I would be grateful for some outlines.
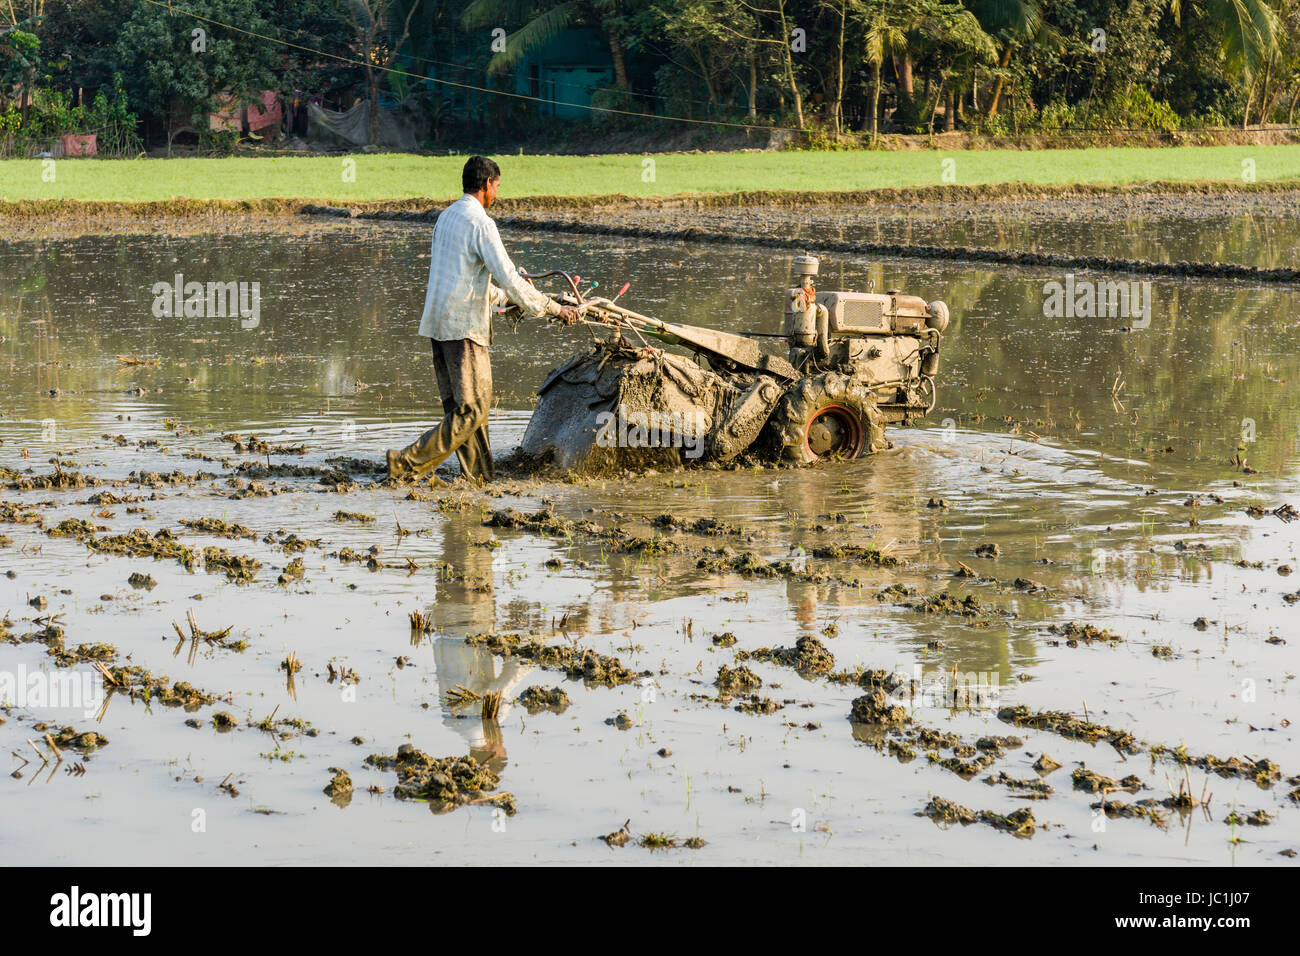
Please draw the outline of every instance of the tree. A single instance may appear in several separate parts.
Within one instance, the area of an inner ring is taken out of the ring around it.
[[[737,27],[744,33],[753,34],[757,28],[751,16],[736,0],[717,2],[710,0],[653,0],[648,21],[640,24],[642,46],[667,60],[672,70],[666,75],[660,74],[659,84],[671,89],[671,77],[679,75],[695,78],[703,85],[711,107],[718,108],[734,101],[737,86],[744,88],[747,102],[747,115],[751,120],[757,118],[758,52],[756,43],[738,38],[726,25]],[[686,105],[689,114],[691,105],[688,101]]]
[[[996,114],[1000,99],[1005,87],[1007,72],[1016,45],[1036,36],[1043,27],[1043,20],[1040,0],[967,0],[967,4],[985,31],[995,37],[1002,45],[993,91],[985,115],[991,117]]]
[[[931,58],[938,66],[939,83],[929,113],[931,127],[948,78],[955,68],[968,68],[977,62],[990,62],[996,53],[993,40],[982,28],[975,16],[955,0],[877,0],[863,11],[867,28],[863,59],[872,66],[873,80],[871,133],[874,141],[877,136],[882,65],[886,58],[892,59],[899,71],[900,96],[912,97],[909,68],[905,73],[898,64],[914,62],[914,53]]]
[[[261,91],[274,86],[273,68],[279,63],[279,49],[263,40],[186,17],[171,16],[165,7],[143,4],[135,8],[117,33],[110,57],[126,78],[125,87],[133,110],[157,114],[169,129],[177,110],[187,112],[189,125],[204,128],[206,115],[222,105],[223,97],[230,95],[239,106],[259,102]],[[261,15],[256,0],[188,0],[187,7],[211,21],[238,24],[245,30],[265,34],[274,30]]]
[[[1246,85],[1248,92],[1243,119],[1243,129],[1249,122],[1256,73],[1261,65],[1268,66],[1279,51],[1279,35],[1281,27],[1278,15],[1266,0],[1198,0],[1199,5],[1189,2],[1189,6],[1197,15],[1206,17],[1221,34],[1220,47],[1226,71],[1230,76],[1239,77]],[[1181,25],[1182,0],[1170,0],[1170,10],[1176,23]]]
[[[376,144],[379,137],[379,116],[378,93],[381,78],[385,77],[395,61],[401,46],[409,35],[411,21],[420,0],[411,0],[402,22],[400,34],[391,29],[398,16],[399,0],[340,0],[344,11],[344,18],[354,33],[356,52],[363,62],[366,75],[369,108],[367,137],[370,144]]]
[[[878,140],[882,70],[882,65],[886,57],[896,55],[898,51],[905,50],[907,41],[906,32],[898,17],[899,7],[890,8],[888,0],[880,0],[879,6],[872,11],[864,47],[864,58],[872,67],[872,91],[870,129],[873,144]]]
[[[31,89],[35,82],[40,69],[40,41],[37,36],[21,29],[16,25],[0,31],[0,113],[7,106],[7,93],[15,87],[20,88],[21,114],[23,126],[27,124]]]
[[[802,95],[799,86],[792,48],[792,28],[788,12],[790,0],[770,0],[771,6],[761,5],[744,0],[735,0],[752,18],[752,28],[742,25],[739,29],[723,19],[718,20],[721,27],[727,32],[744,42],[757,45],[761,44],[778,52],[785,82],[790,92],[798,129],[805,129]],[[770,24],[769,28],[776,36],[767,35],[763,28],[764,21]],[[724,3],[732,0],[708,0],[714,3]]]

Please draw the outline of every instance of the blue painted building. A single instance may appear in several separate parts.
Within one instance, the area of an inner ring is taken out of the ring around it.
[[[592,112],[581,107],[591,105],[593,93],[600,88],[614,86],[614,71],[609,48],[603,36],[594,29],[576,28],[560,31],[542,47],[530,53],[517,64],[514,74],[516,91],[542,100],[538,105],[542,115],[566,119],[588,119]]]

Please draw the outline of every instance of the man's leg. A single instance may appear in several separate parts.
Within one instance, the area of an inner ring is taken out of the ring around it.
[[[488,419],[492,398],[492,379],[489,349],[468,339],[446,344],[444,354],[451,377],[461,387],[456,399],[472,407],[478,415],[481,423],[456,451],[463,475],[479,481],[490,482],[494,477],[494,465],[491,453],[488,430]]]
[[[466,346],[475,346],[467,340],[444,342],[432,340],[433,361],[445,415],[438,426],[426,432],[413,443],[400,451],[394,450],[388,453],[389,476],[394,478],[417,477],[434,469],[469,440],[486,423],[487,405],[474,400],[477,395],[475,378],[477,362],[466,362]],[[486,349],[477,347],[483,351],[482,361],[486,363]],[[490,405],[490,369],[489,365],[488,392]],[[462,455],[462,467],[466,464]]]

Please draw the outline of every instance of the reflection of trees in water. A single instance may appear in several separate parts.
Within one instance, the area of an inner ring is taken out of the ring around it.
[[[106,356],[133,354],[166,358],[166,368],[136,370],[133,379],[146,387],[167,386],[165,401],[183,403],[187,415],[228,415],[232,406],[251,419],[274,398],[292,395],[353,397],[357,379],[369,386],[364,401],[400,400],[409,407],[432,407],[433,418],[440,415],[427,349],[416,336],[427,277],[429,230],[313,230],[302,236],[284,232],[189,236],[88,236],[36,243],[17,243],[0,250],[0,321],[14,322],[16,298],[44,288],[64,360],[71,362],[68,388],[80,391],[119,390],[125,387]],[[509,407],[528,407],[525,399],[573,344],[539,322],[521,323],[518,336],[499,328],[496,354],[498,388]],[[261,295],[260,326],[243,331],[238,317],[154,317],[154,283],[172,283],[177,272],[188,282],[258,282]],[[18,365],[30,366],[38,360],[28,339],[15,335]],[[198,390],[174,388],[179,378],[201,377]]]
[[[893,217],[880,210],[867,219],[859,218],[851,207],[836,214],[816,210],[810,220],[797,223],[797,235],[812,238],[824,235],[840,241],[851,241],[1028,250],[1085,256],[1106,256],[1167,262],[1190,261],[1224,261],[1264,267],[1295,267],[1300,246],[1300,226],[1293,217],[1245,214],[1216,216],[1189,221],[1172,216],[1137,218],[1103,218],[1094,214],[1053,220],[1020,218],[1003,203],[993,203],[986,210],[956,206],[956,216],[921,207]]]
[[[1062,276],[1034,276],[1026,270],[1013,270],[999,277],[968,303],[958,336],[948,336],[947,369],[952,385],[940,385],[940,410],[958,412],[967,423],[976,411],[994,418],[1055,418],[1055,427],[1037,432],[1132,457],[1154,457],[1154,471],[1195,468],[1203,479],[1223,480],[1227,459],[1235,452],[1243,417],[1257,422],[1257,440],[1247,454],[1257,466],[1280,468],[1294,458],[1296,433],[1300,424],[1300,395],[1281,384],[1300,376],[1300,351],[1295,348],[1296,329],[1285,327],[1289,294],[1283,289],[1247,287],[1239,283],[1154,281],[1151,327],[1120,332],[1131,321],[1116,319],[1042,317],[1042,283]],[[1110,391],[1117,372],[1124,376],[1123,409],[1113,404]],[[1174,444],[1175,453],[1166,457],[1141,454],[1142,447]],[[978,427],[996,431],[1006,428],[996,419]],[[1078,437],[1081,432],[1099,432],[1099,438]],[[1130,278],[1088,274],[1088,279]]]
[[[435,597],[429,615],[434,627],[457,635],[491,633],[496,629],[496,606],[493,549],[473,543],[486,537],[473,521],[450,515],[442,524],[442,546],[441,557],[459,576],[448,577],[440,573],[436,575]]]
[[[905,556],[941,566],[945,564],[929,516],[923,515],[923,473],[903,462],[879,457],[822,470],[790,473],[782,477],[782,508],[801,517],[785,543],[810,555],[814,548],[830,545],[874,545],[900,558]],[[861,589],[786,579],[785,592],[793,616],[804,630],[816,631],[835,621],[841,625],[840,636],[824,641],[834,654],[838,643],[862,640],[863,629],[888,631],[894,642],[880,651],[891,659],[868,660],[868,666],[894,668],[899,648],[910,647],[917,661],[924,657],[926,644],[940,630],[947,645],[943,660],[959,660],[962,670],[997,671],[1000,680],[1010,679],[1010,661],[1033,655],[1035,642],[1030,635],[998,625],[980,630],[893,607],[894,600],[878,603],[875,594],[908,573],[903,569],[887,569],[874,577],[851,562],[830,562],[808,557],[809,569],[824,567],[847,571],[865,582]],[[817,516],[844,510],[847,524]],[[928,538],[933,543],[917,555],[914,546]],[[837,494],[840,486],[851,486],[852,497]],[[799,633],[793,633],[780,643],[792,646]],[[945,585],[926,580],[923,586],[940,590]],[[832,529],[824,533],[811,530],[817,523]],[[847,498],[852,502],[842,509],[836,502]],[[862,649],[844,647],[855,658]],[[926,663],[927,670],[940,665],[933,661]],[[899,634],[900,619],[906,634]]]

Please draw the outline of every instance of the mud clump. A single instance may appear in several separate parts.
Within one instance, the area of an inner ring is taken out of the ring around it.
[[[1161,807],[1158,801],[1150,800],[1137,801],[1132,803],[1116,800],[1104,800],[1098,803],[1090,804],[1090,808],[1095,810],[1099,809],[1103,811],[1107,817],[1116,818],[1131,818],[1146,819],[1163,830],[1167,825],[1167,814]]]
[[[927,595],[914,602],[903,605],[917,612],[928,614],[943,614],[971,618],[981,618],[995,613],[1010,616],[1008,612],[985,606],[978,595],[972,593],[960,598],[947,591],[934,595]]]
[[[1032,766],[1035,771],[1045,775],[1061,768],[1063,765],[1045,753],[1041,753]]]
[[[751,658],[755,660],[766,661],[792,667],[801,674],[810,675],[828,674],[833,668],[835,661],[834,656],[818,638],[806,634],[797,639],[795,647],[760,648],[750,653],[744,653],[741,659]]]
[[[179,523],[197,533],[209,534],[215,536],[230,538],[237,538],[256,539],[257,533],[251,529],[241,524],[231,524],[222,519],[211,517],[202,517],[191,519],[180,519]]]
[[[204,548],[203,552],[205,568],[208,572],[221,571],[225,573],[229,580],[239,583],[249,583],[255,580],[257,571],[261,566],[261,562],[255,558],[232,554],[223,548],[211,546]]]
[[[144,667],[123,665],[107,668],[107,676],[118,690],[127,694],[133,699],[139,699],[149,703],[156,701],[168,707],[180,707],[190,713],[202,706],[214,703],[221,699],[217,695],[206,692],[185,681],[172,682],[167,676],[156,677]],[[220,719],[223,714],[214,714],[213,723],[221,728]],[[232,727],[235,721],[230,718]]]
[[[842,684],[855,684],[868,691],[881,688],[889,694],[909,687],[911,682],[908,676],[898,671],[888,671],[882,668],[857,667],[852,671],[835,672],[826,676],[829,681]]]
[[[377,754],[366,758],[365,764],[381,769],[396,769],[399,782],[392,793],[400,799],[428,801],[443,812],[472,803],[490,803],[503,809],[509,815],[514,815],[516,808],[513,796],[508,793],[492,793],[500,783],[496,773],[470,756],[455,756],[443,758],[433,758],[409,744],[403,744],[394,756]]]
[[[1067,645],[1073,647],[1081,643],[1090,644],[1096,642],[1110,643],[1123,641],[1122,637],[1113,633],[1089,624],[1081,624],[1074,622],[1070,622],[1064,625],[1051,625],[1047,630],[1051,633],[1065,638]]]
[[[464,638],[467,644],[482,647],[492,653],[506,658],[519,657],[532,661],[545,668],[562,671],[572,679],[580,678],[588,683],[615,686],[632,682],[651,675],[649,671],[633,672],[616,658],[601,655],[593,650],[542,644],[536,640],[522,638],[516,635],[475,635]]]
[[[1221,759],[1211,754],[1197,756],[1190,754],[1183,745],[1173,749],[1159,744],[1151,748],[1152,755],[1165,757],[1185,766],[1194,766],[1225,778],[1235,777],[1253,779],[1259,787],[1268,787],[1281,779],[1281,770],[1277,763],[1267,758],[1260,758],[1254,761],[1246,761],[1236,757]]]
[[[922,813],[938,821],[968,824],[977,822],[978,816],[974,811],[941,797],[933,797]]]
[[[278,533],[271,533],[262,538],[262,542],[268,544],[277,544],[287,554],[291,554],[305,552],[308,547],[322,548],[323,544],[323,539],[303,539],[295,533],[286,534],[282,531]]]
[[[739,535],[743,533],[739,527],[712,517],[700,518],[694,521],[687,521],[666,513],[658,515],[649,522],[656,527],[667,528],[708,536]]]
[[[889,703],[888,696],[883,688],[876,688],[852,701],[850,719],[854,723],[877,724],[900,726],[910,722],[906,709],[899,705]]]
[[[737,639],[734,633],[729,632],[725,632],[720,634],[715,635],[711,638],[711,642],[714,646],[725,647],[733,646],[737,643]]]
[[[1055,790],[1045,781],[1038,778],[1016,778],[1001,770],[997,775],[984,778],[983,782],[991,786],[998,785],[1003,785],[1013,790],[1024,791],[1024,796],[1029,799],[1047,799]]]
[[[349,795],[353,792],[354,786],[349,774],[341,768],[333,767],[329,768],[333,777],[323,790],[325,794],[333,798]]]
[[[340,522],[350,522],[367,524],[375,522],[375,516],[368,514],[357,512],[350,512],[342,510],[337,510],[333,516],[333,520]]]
[[[767,715],[782,709],[784,705],[766,697],[761,697],[756,694],[751,694],[739,700],[734,705],[734,710],[741,713],[757,715]]]
[[[648,833],[635,840],[636,845],[649,850],[662,850],[678,848],[699,849],[707,845],[707,841],[697,836],[682,840],[673,835],[665,833]],[[601,835],[597,838],[612,848],[622,848],[634,839],[630,829],[630,820],[619,829],[611,833]]]
[[[1085,767],[1079,767],[1072,772],[1071,779],[1075,789],[1093,793],[1109,792],[1122,790],[1135,793],[1144,788],[1142,781],[1135,775],[1130,775],[1118,781],[1090,770]]]
[[[86,537],[81,539],[87,548],[97,553],[134,557],[151,557],[156,560],[173,559],[192,572],[198,563],[198,555],[190,548],[180,543],[168,529],[160,529],[152,535],[147,529],[138,528],[127,534],[98,537]]]
[[[894,583],[878,592],[875,596],[876,600],[881,603],[892,600],[899,601],[915,595],[915,590],[900,583]]]
[[[11,488],[21,491],[40,490],[74,490],[102,484],[102,479],[88,477],[77,471],[65,471],[56,464],[54,472],[46,475],[25,475],[6,467],[0,468],[0,480],[7,480]]]
[[[707,557],[701,557],[697,562],[697,569],[713,573],[730,572],[744,576],[775,577],[780,573],[777,566],[763,558],[755,552],[749,551],[738,553],[728,548],[720,548]]]
[[[128,584],[133,588],[147,590],[151,590],[157,586],[157,581],[150,575],[146,573],[134,572],[128,578]]]
[[[987,810],[975,811],[941,797],[934,797],[918,815],[927,816],[938,822],[968,824],[981,822],[1018,836],[1031,836],[1036,828],[1036,822],[1031,810],[1023,808],[1006,815]]]
[[[46,530],[46,534],[51,537],[58,538],[62,537],[80,539],[94,535],[98,532],[106,529],[101,526],[97,526],[90,522],[76,518],[68,518],[60,522],[55,528]]]
[[[915,735],[915,741],[925,747],[935,749],[954,749],[961,745],[961,737],[955,733],[942,731],[932,727],[920,727]]]
[[[1225,816],[1223,823],[1232,826],[1248,825],[1257,827],[1269,825],[1274,821],[1274,817],[1265,810],[1259,809],[1245,816],[1235,810],[1231,811]]]
[[[845,560],[872,567],[898,567],[900,563],[898,559],[884,553],[872,546],[849,545],[814,548],[811,552],[812,557],[824,560]]]
[[[557,713],[562,713],[567,709],[571,702],[566,692],[558,687],[546,688],[536,685],[529,687],[518,697],[518,701],[533,715],[546,711]]]
[[[72,749],[84,754],[88,754],[108,744],[108,737],[93,731],[80,732],[71,726],[65,726],[52,736],[56,745],[63,749]]]
[[[552,510],[546,509],[530,514],[525,514],[513,508],[495,510],[484,525],[492,527],[528,531],[553,536],[570,537],[579,532],[599,533],[605,530],[593,522],[572,522],[557,516]]]
[[[997,718],[1013,725],[1048,731],[1067,738],[1095,742],[1104,740],[1122,752],[1139,753],[1141,749],[1133,735],[1126,731],[1081,720],[1068,713],[1048,711],[1034,712],[1023,704],[1012,707],[1005,707],[998,710]]]
[[[303,578],[305,573],[305,567],[303,559],[299,556],[289,561],[284,570],[277,578],[277,584],[286,585]]]
[[[982,753],[966,761],[956,755],[946,758],[942,758],[936,753],[931,753],[926,755],[929,761],[965,779],[969,780],[992,765],[996,759],[992,754]]]
[[[751,693],[761,687],[763,683],[761,679],[748,668],[742,665],[733,669],[725,665],[720,665],[714,683],[722,696]]]
[[[30,524],[39,527],[44,527],[44,516],[17,503],[4,501],[0,503],[0,522],[19,524]]]
[[[59,667],[71,667],[78,663],[89,662],[110,662],[117,657],[118,651],[114,646],[104,643],[80,644],[74,650],[54,655]]]

